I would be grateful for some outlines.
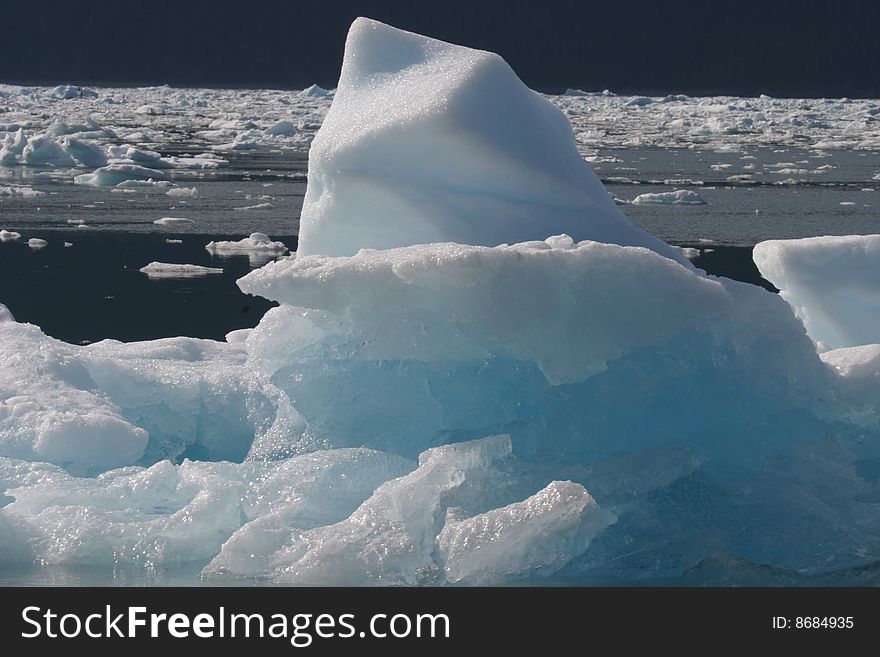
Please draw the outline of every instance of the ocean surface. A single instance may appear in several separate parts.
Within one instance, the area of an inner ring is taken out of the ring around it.
[[[272,153],[231,153],[228,166],[207,172],[174,171],[169,174],[176,185],[197,187],[197,198],[168,197],[165,186],[125,192],[74,184],[51,168],[21,167],[6,170],[5,183],[26,185],[45,194],[36,198],[0,196],[0,227],[23,234],[20,240],[0,244],[0,302],[8,306],[18,320],[39,325],[48,335],[77,344],[109,338],[128,341],[181,335],[219,339],[232,330],[254,326],[273,303],[241,293],[234,281],[268,259],[213,255],[203,248],[212,240],[234,240],[259,230],[295,249],[298,218],[306,188],[307,153],[284,151]],[[620,205],[633,222],[674,245],[700,250],[692,261],[707,272],[773,288],[758,273],[751,259],[751,247],[761,240],[835,234],[868,234],[880,231],[880,182],[871,179],[879,163],[876,153],[845,151],[816,152],[793,149],[748,148],[736,153],[660,148],[621,148],[605,150],[592,166],[614,196],[627,202],[642,194],[684,189],[696,191],[707,203],[696,205]],[[223,274],[196,278],[151,280],[138,270],[152,261],[203,265],[223,269]],[[163,216],[189,218],[192,224],[165,226],[152,223]],[[43,249],[30,249],[26,241],[34,236],[49,242]],[[169,157],[185,152],[179,147],[156,150]],[[773,171],[799,169],[797,183],[786,174]],[[751,180],[728,180],[737,175],[752,175]]]

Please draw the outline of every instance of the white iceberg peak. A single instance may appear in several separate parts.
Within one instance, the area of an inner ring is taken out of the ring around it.
[[[560,110],[542,96],[527,88],[500,56],[424,37],[360,17],[349,31],[338,89],[331,107],[310,151],[308,186],[300,223],[299,254],[352,255],[362,248],[387,248],[445,241],[486,246],[542,239],[565,232],[575,239],[644,246],[683,262],[680,254],[628,222],[578,152],[570,124]]]

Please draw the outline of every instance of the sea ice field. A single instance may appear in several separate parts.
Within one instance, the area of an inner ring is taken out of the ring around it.
[[[126,585],[873,585],[880,580],[880,100],[619,96],[607,90],[540,94],[527,88],[501,57],[358,18],[350,29],[337,89],[251,90],[0,86],[0,585]]]

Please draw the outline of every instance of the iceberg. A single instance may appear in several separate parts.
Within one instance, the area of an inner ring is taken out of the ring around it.
[[[237,241],[210,241],[204,248],[213,255],[223,257],[242,255],[248,256],[251,266],[256,267],[264,265],[279,256],[286,254],[288,249],[283,242],[273,240],[263,233],[252,233],[250,236]]]
[[[148,570],[186,564],[205,578],[294,584],[415,585],[737,583],[749,569],[784,568],[802,578],[838,572],[859,583],[880,559],[880,514],[876,513],[880,428],[880,340],[876,335],[874,237],[762,243],[754,259],[783,296],[695,269],[686,255],[631,225],[578,153],[568,121],[543,98],[527,89],[499,57],[357,19],[349,34],[340,84],[313,147],[298,251],[240,278],[241,290],[278,302],[254,328],[230,332],[222,342],[179,337],[125,345],[108,339],[85,347],[65,344],[0,312],[0,563],[134,565]],[[159,171],[111,159],[88,181],[157,180]],[[213,127],[244,148],[266,139],[250,120],[228,117]],[[282,248],[260,233],[241,240],[207,245],[212,254]],[[678,100],[620,112],[633,115],[695,103]],[[622,108],[627,100],[607,96],[597,101]],[[2,142],[11,151],[21,142],[14,132]],[[125,149],[124,158],[160,161]],[[699,112],[727,116],[727,105]]]
[[[544,239],[564,232],[579,241],[585,239],[651,248],[673,259],[685,260],[667,245],[628,222],[578,152],[570,123],[556,106],[524,85],[499,55],[450,44],[399,30],[369,19],[358,18],[349,31],[339,84],[331,107],[310,149],[308,185],[301,215],[298,252],[302,255],[353,255],[361,248],[387,248],[444,241],[487,246]]]
[[[151,180],[168,180],[168,176],[161,171],[133,164],[112,163],[97,169],[92,173],[77,175],[74,179],[75,184],[86,185],[98,187],[112,187],[126,181],[138,180],[142,181]]]
[[[10,186],[0,186],[0,197],[16,197],[28,199],[36,198],[44,195],[45,192],[34,190],[31,186],[15,185]]]
[[[22,151],[21,158],[22,163],[29,165],[40,166],[71,167],[75,165],[75,160],[58,141],[47,135],[37,135],[28,139],[27,144]]]
[[[781,296],[790,304],[812,338],[827,348],[849,347],[880,342],[880,235],[862,236],[831,236],[792,240],[774,240],[762,242],[755,246],[753,257],[762,275],[780,290]]]

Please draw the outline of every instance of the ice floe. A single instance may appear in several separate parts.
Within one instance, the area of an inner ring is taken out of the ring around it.
[[[180,264],[170,263],[152,262],[138,270],[145,274],[151,279],[184,278],[192,278],[224,273],[222,269],[190,264]]]
[[[662,205],[666,204],[681,205],[701,205],[707,203],[701,195],[692,190],[678,190],[673,192],[651,193],[642,194],[633,199],[632,203],[636,205]]]

